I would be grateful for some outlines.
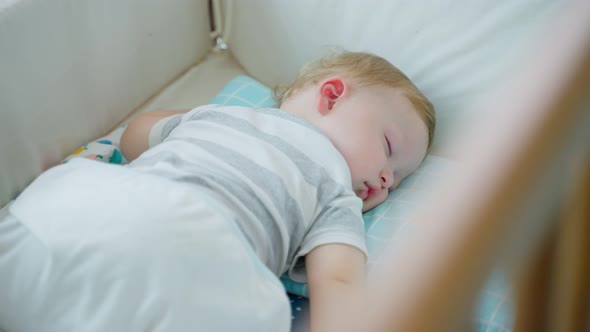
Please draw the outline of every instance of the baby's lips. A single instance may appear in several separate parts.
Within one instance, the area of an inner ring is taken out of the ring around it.
[[[374,186],[367,182],[363,183],[366,187],[367,195],[368,197],[372,197],[377,195],[381,192],[382,188],[381,186]]]
[[[364,201],[368,197],[369,191],[368,186],[367,188],[365,184],[365,188],[364,189],[360,189],[356,191],[355,192],[356,195]]]
[[[367,199],[374,197],[379,195],[381,191],[381,189],[375,189],[369,188],[368,192],[367,193]]]

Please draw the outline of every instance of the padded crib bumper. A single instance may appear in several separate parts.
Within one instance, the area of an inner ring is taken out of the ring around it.
[[[134,109],[210,51],[207,1],[181,0],[159,1],[81,0],[77,1],[9,0],[0,2],[0,142],[0,207],[4,204],[47,166],[56,163],[78,146],[112,128]]]

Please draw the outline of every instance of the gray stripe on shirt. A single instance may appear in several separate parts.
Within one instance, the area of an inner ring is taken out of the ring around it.
[[[214,111],[205,111],[193,114],[190,119],[202,121],[206,121],[232,128],[250,136],[260,139],[273,146],[292,160],[295,164],[306,181],[319,188],[318,195],[319,209],[322,209],[326,204],[345,192],[345,188],[333,180],[322,167],[308,157],[297,148],[278,136],[265,133],[248,121],[226,113],[212,110]]]
[[[353,209],[349,207],[330,206],[322,210],[322,211],[317,217],[316,225],[326,229],[326,225],[323,225],[323,221],[331,220],[328,222],[334,226],[339,231],[345,230],[348,232],[352,232],[356,234],[362,234],[365,232],[364,227],[364,223],[351,223],[349,219],[353,216],[355,216],[353,220],[357,220],[356,217],[359,213],[355,213]],[[331,218],[323,218],[324,215],[329,215]]]
[[[364,224],[357,222],[360,217],[360,211],[356,212],[352,207],[342,206],[326,206],[330,203],[334,203],[337,198],[343,195],[346,191],[343,185],[339,184],[330,177],[324,168],[319,165],[294,146],[278,136],[266,133],[248,121],[225,112],[213,111],[207,111],[195,114],[190,118],[199,121],[211,122],[218,125],[222,125],[241,132],[250,136],[260,139],[273,146],[292,160],[305,180],[315,186],[318,190],[317,198],[318,202],[318,210],[323,212],[315,218],[312,222],[317,226],[322,223],[323,216],[331,216],[325,221],[334,220],[337,216],[340,226],[350,229],[353,229],[356,234],[364,234]],[[300,249],[301,243],[293,243],[289,245],[289,259]],[[306,230],[308,232],[312,230],[311,227]],[[287,265],[293,263],[288,260]]]
[[[303,215],[299,203],[290,195],[282,178],[274,173],[258,165],[238,152],[209,141],[193,138],[182,138],[198,146],[214,157],[234,168],[251,181],[261,187],[262,191],[267,192],[272,203],[281,214],[277,216],[273,216],[262,201],[253,195],[252,189],[241,181],[231,181],[229,176],[223,176],[221,169],[213,169],[204,164],[196,163],[191,163],[191,173],[177,173],[167,172],[162,175],[184,183],[191,183],[217,192],[229,207],[246,208],[263,227],[270,232],[270,239],[288,243],[288,253],[276,253],[286,259],[292,257],[299,244],[289,243],[289,239],[302,238],[305,231],[305,224],[299,221],[303,220]],[[143,157],[136,160],[134,166],[151,165],[164,161],[177,168],[188,163],[172,151],[159,151],[158,154]],[[243,228],[244,225],[238,225],[246,236],[253,248],[258,247],[263,240],[252,238],[248,227]],[[285,220],[292,219],[296,222],[282,222],[291,236],[286,238],[281,235],[276,221],[277,217]],[[283,247],[271,244],[270,248],[264,248],[263,252],[272,253]],[[243,206],[238,206],[227,197],[233,197]],[[278,269],[275,273],[283,273]]]
[[[266,192],[277,210],[283,213],[282,218],[287,219],[291,219],[299,221],[304,219],[300,204],[291,196],[287,187],[283,179],[275,173],[257,164],[247,157],[236,151],[213,142],[194,138],[187,138],[185,139],[196,144],[201,148],[218,158],[238,171],[246,178],[260,187],[262,191]],[[248,204],[252,213],[256,215],[260,220],[272,220],[271,215],[263,208],[264,204],[257,204],[261,207],[254,208],[255,205]],[[285,223],[294,229],[288,229],[289,234],[293,234],[298,236],[303,233],[303,224],[299,222]],[[243,202],[254,201],[251,197],[239,197]],[[265,215],[260,215],[261,210],[265,210]]]
[[[213,123],[264,141],[289,158],[294,164],[305,181],[315,186],[318,190],[318,210],[324,212],[311,222],[318,226],[326,216],[330,220],[338,219],[338,223],[349,229],[357,229],[355,233],[360,234],[364,233],[363,224],[358,222],[361,213],[347,204],[354,196],[346,194],[346,187],[334,180],[325,169],[297,148],[280,137],[263,131],[248,121],[236,115],[232,115],[231,111],[223,112],[215,109],[213,110],[204,110],[192,114],[188,120],[194,120]],[[277,174],[270,172],[279,180],[278,184],[269,184],[267,175],[260,179],[252,176],[264,174],[260,172],[261,167],[246,156],[241,155],[233,149],[224,148],[239,157],[231,157],[218,155],[220,148],[218,144],[203,140],[195,139],[195,143],[203,147],[213,155],[219,157],[223,163],[232,160],[233,167],[242,171],[246,162],[255,166],[243,175],[255,183],[266,183],[264,189],[275,189],[269,196],[276,207],[280,207],[285,198],[281,196],[277,196],[277,192],[285,194],[289,193],[281,177]],[[253,191],[243,188],[244,196],[234,193],[235,184],[217,179],[218,184],[210,184],[220,189],[219,182],[226,186],[225,191],[234,194],[238,197],[259,220],[268,220],[269,216],[268,212],[257,199],[253,203],[250,196]],[[291,233],[299,243],[288,243],[288,260],[294,257],[294,252],[299,251],[303,238],[298,231]],[[270,108],[267,113],[291,120],[296,116],[291,115],[283,116],[282,112],[275,112]],[[309,129],[309,124],[302,120],[293,122]],[[292,224],[300,226],[310,226],[305,223],[298,222],[282,224]],[[308,232],[318,227],[312,227],[301,231]],[[261,215],[259,211],[264,211],[266,216]],[[190,140],[186,136],[180,140]],[[346,197],[344,201],[340,201],[340,197]],[[299,203],[295,202],[296,206],[300,209]],[[287,267],[293,262],[287,261]],[[268,169],[263,169],[268,173]],[[195,177],[200,177],[197,173]]]
[[[160,135],[160,142],[164,141],[165,138],[169,136],[170,132],[175,128],[181,123],[183,114],[178,114],[174,116],[173,116],[165,123]]]

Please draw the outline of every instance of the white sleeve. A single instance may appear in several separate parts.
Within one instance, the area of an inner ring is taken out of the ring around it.
[[[148,147],[150,148],[160,143],[169,135],[171,131],[175,128],[181,123],[183,114],[176,114],[164,118],[160,120],[151,128],[148,139]]]
[[[361,210],[360,206],[353,208],[358,205],[358,198],[354,194],[341,197],[334,201],[326,207],[318,218],[314,222],[303,240],[301,245],[288,269],[289,277],[296,282],[307,282],[304,256],[318,246],[333,243],[348,244],[358,249],[368,256],[368,251],[366,246],[364,222],[362,218]]]
[[[197,107],[185,113],[181,113],[172,115],[164,118],[158,121],[151,129],[148,138],[148,149],[164,141],[165,138],[181,123],[185,121],[189,121],[193,119],[194,114],[204,111],[210,110],[214,110],[221,107],[221,105],[216,105],[205,105]]]

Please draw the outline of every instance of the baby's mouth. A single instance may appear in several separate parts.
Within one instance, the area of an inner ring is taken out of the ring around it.
[[[365,201],[367,199],[369,192],[368,190],[364,189],[363,190],[362,189],[358,195],[357,196],[362,199],[361,200]]]
[[[359,197],[364,201],[369,199],[379,194],[380,193],[380,189],[372,187],[366,181],[364,184],[365,188],[360,191]]]

